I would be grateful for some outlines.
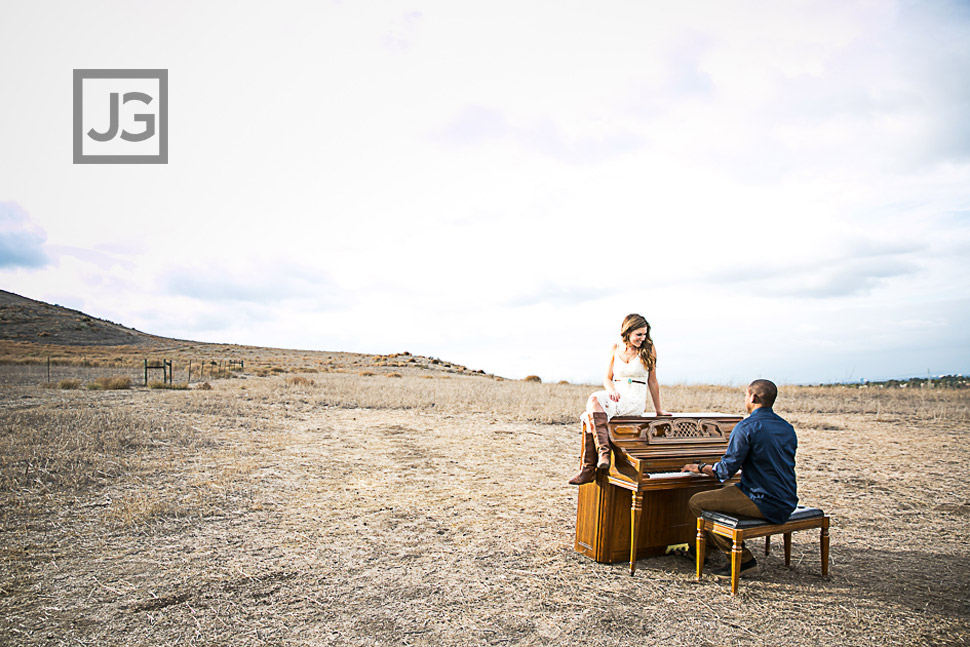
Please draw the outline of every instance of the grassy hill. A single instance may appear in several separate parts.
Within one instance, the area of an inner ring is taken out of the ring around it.
[[[337,351],[312,351],[200,342],[168,338],[149,334],[75,310],[35,300],[0,290],[0,364],[11,365],[52,364],[56,366],[140,368],[144,360],[169,359],[176,363],[176,371],[186,370],[190,361],[198,367],[200,362],[219,363],[230,359],[243,361],[247,372],[258,374],[304,372],[358,372],[363,375],[426,373],[432,375],[444,373],[486,376],[485,372],[435,358],[414,355],[406,351],[385,355],[375,355]]]
[[[148,346],[159,345],[167,340],[108,321],[96,318],[79,311],[31,299],[9,292],[0,290],[0,341],[34,342],[57,345],[78,346],[112,346],[127,345]]]

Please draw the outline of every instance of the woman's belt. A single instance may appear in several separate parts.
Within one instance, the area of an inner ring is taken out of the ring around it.
[[[618,382],[635,383],[646,385],[647,383],[643,381],[630,378],[614,378],[614,382]]]

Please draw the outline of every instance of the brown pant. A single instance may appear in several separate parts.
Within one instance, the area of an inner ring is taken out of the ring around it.
[[[757,506],[740,488],[734,485],[729,485],[716,490],[711,490],[697,493],[691,497],[688,504],[693,516],[700,518],[702,511],[713,511],[727,514],[755,518],[764,518]],[[707,532],[708,547],[713,541],[716,546],[730,557],[732,549],[731,541],[726,538]],[[742,562],[747,562],[754,557],[746,547],[742,550]]]

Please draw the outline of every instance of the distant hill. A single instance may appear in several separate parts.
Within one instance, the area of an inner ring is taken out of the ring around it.
[[[315,351],[247,346],[181,340],[152,335],[75,310],[35,300],[0,290],[0,365],[36,364],[53,361],[55,365],[106,366],[130,365],[134,361],[138,366],[149,357],[163,357],[184,362],[207,359],[214,365],[213,358],[245,360],[245,368],[258,374],[307,371],[316,372],[340,372],[357,371],[362,376],[416,374],[428,375],[449,374],[496,377],[461,365],[435,358],[415,355],[405,351],[388,355],[376,355],[336,351]]]
[[[108,321],[91,316],[79,311],[31,299],[9,292],[0,290],[0,341],[17,341],[72,346],[156,346],[171,340],[151,335]]]
[[[864,380],[859,382],[845,383],[822,384],[818,386],[833,386],[864,389],[869,388],[947,388],[966,389],[970,388],[970,377],[959,374],[954,375],[941,375],[934,377],[921,377],[903,378],[874,381]]]

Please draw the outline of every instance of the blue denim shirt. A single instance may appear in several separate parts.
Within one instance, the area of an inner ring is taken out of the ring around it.
[[[795,471],[795,455],[797,447],[797,439],[793,426],[769,409],[761,406],[735,426],[731,433],[727,451],[714,468],[717,478],[722,482],[733,476],[740,468],[742,472],[739,487],[757,506],[766,520],[772,523],[781,523],[787,520],[798,502]]]

